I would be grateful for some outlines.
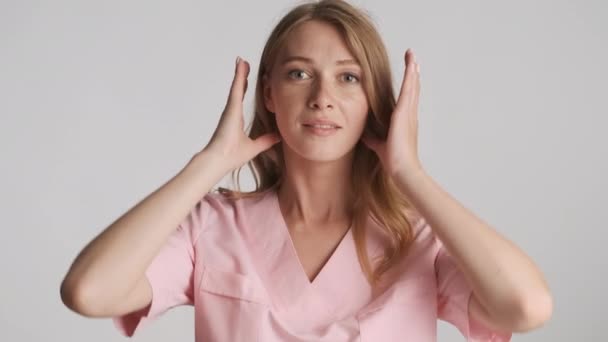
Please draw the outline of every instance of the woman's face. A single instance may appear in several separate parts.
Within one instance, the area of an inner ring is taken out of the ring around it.
[[[269,76],[264,83],[264,101],[267,109],[275,114],[278,127],[281,135],[285,153],[293,151],[308,160],[327,161],[339,159],[351,151],[360,138],[365,125],[369,106],[362,84],[362,70],[350,52],[338,30],[329,24],[317,21],[309,21],[300,25],[291,32],[278,56]],[[310,120],[325,119],[337,124],[340,128],[328,130],[307,126]]]

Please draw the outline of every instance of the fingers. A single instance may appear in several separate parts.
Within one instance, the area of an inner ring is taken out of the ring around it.
[[[268,149],[277,143],[281,141],[281,138],[279,134],[275,133],[268,133],[256,138],[253,142],[254,147],[255,145],[255,155],[256,155]]]
[[[227,104],[227,106],[234,108],[242,104],[247,87],[247,79],[250,67],[248,62],[238,57],[236,62],[234,79],[231,86]]]
[[[417,99],[416,97],[418,93],[420,85],[419,82],[419,77],[420,67],[416,60],[411,48],[406,51],[405,57],[405,61],[406,65],[404,76],[399,96],[397,103],[397,107],[406,106],[413,101],[416,103]]]

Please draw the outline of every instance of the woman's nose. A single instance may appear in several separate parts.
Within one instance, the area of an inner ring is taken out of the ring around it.
[[[334,104],[333,102],[332,91],[331,86],[328,81],[324,80],[317,80],[312,86],[311,92],[309,100],[309,107],[311,108],[320,109],[333,108]]]

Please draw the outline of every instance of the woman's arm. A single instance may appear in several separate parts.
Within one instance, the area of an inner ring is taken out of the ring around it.
[[[403,194],[407,196],[429,224],[447,250],[455,259],[473,290],[473,297],[469,304],[471,314],[485,323],[504,331],[527,331],[539,326],[550,317],[552,310],[552,300],[550,292],[542,274],[530,258],[511,242],[502,237],[493,229],[464,207],[441,188],[426,174],[418,156],[418,106],[420,91],[420,66],[411,48],[404,55],[406,67],[400,94],[391,118],[389,130],[385,140],[365,135],[360,139],[377,154],[382,163],[384,170],[395,180]]]
[[[425,219],[448,251],[454,258],[473,290],[473,296],[469,304],[470,314],[489,326],[503,331],[524,332],[537,328],[550,318],[552,311],[552,296],[542,273],[530,258],[512,242],[506,239],[459,203],[440,187],[421,167],[405,172],[400,172],[393,176],[399,187]]]
[[[61,298],[67,307],[86,316],[108,316],[138,308],[149,299],[143,294],[151,292],[142,290],[148,285],[143,278],[146,269],[170,235],[193,207],[226,172],[219,155],[203,150],[193,157],[187,165],[175,176],[120,217],[87,245],[76,258],[61,285]],[[139,293],[133,296],[133,289],[139,289]]]
[[[190,160],[186,167],[170,180],[135,206],[107,228],[83,249],[74,262],[61,285],[61,297],[66,305],[76,311],[91,316],[107,316],[107,313],[122,312],[148,301],[147,294],[138,293],[134,296],[131,291],[149,292],[148,284],[142,280],[146,270],[174,230],[208,191],[216,183],[228,172],[246,163],[281,140],[280,135],[276,133],[268,133],[251,140],[244,130],[243,100],[247,86],[247,77],[250,69],[249,63],[239,58],[236,62],[234,76],[227,102],[218,124],[208,144]]]

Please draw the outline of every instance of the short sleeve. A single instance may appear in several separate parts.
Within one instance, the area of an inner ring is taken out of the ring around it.
[[[140,310],[112,318],[115,327],[125,336],[132,337],[136,331],[149,322],[154,320],[170,308],[181,305],[193,305],[193,279],[195,259],[194,255],[195,243],[202,230],[205,217],[210,207],[205,197],[194,207],[168,238],[165,244],[145,271],[145,275],[150,283],[152,290],[152,301],[148,306]]]
[[[507,333],[494,331],[471,317],[468,309],[470,299],[473,293],[471,288],[468,284],[464,275],[452,257],[438,239],[437,240],[440,246],[435,261],[435,269],[437,277],[438,291],[438,318],[455,326],[469,342],[507,342],[511,340],[512,333]]]

